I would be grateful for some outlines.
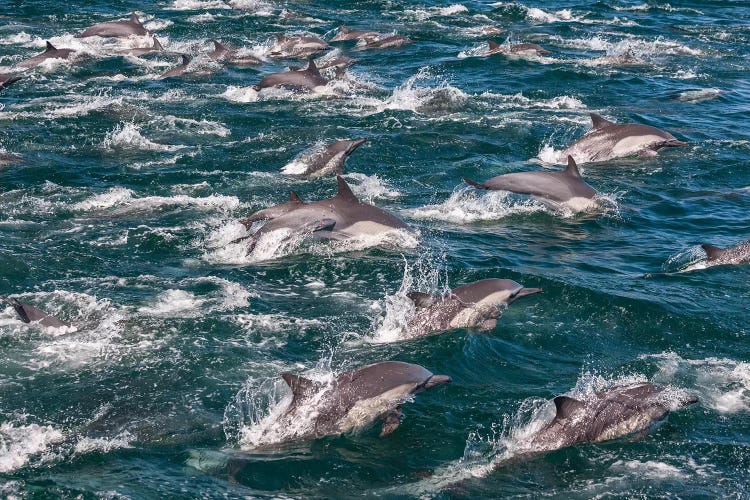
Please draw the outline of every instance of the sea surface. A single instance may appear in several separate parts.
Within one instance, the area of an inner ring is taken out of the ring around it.
[[[700,244],[732,245],[750,238],[750,5],[745,1],[636,0],[632,1],[302,1],[220,0],[22,1],[0,2],[0,74],[52,44],[78,51],[73,61],[46,63],[0,94],[0,291],[75,324],[75,332],[57,332],[20,322],[9,305],[0,306],[0,498],[286,498],[709,497],[750,498],[750,266],[707,266]],[[279,374],[289,371],[322,381],[340,372],[383,360],[407,361],[453,378],[453,383],[424,393],[405,405],[403,421],[394,434],[380,439],[377,425],[356,434],[296,441],[275,420],[291,397]],[[359,197],[402,218],[413,231],[382,240],[345,244],[320,241],[266,241],[250,254],[232,242],[246,233],[238,219],[287,200],[290,189],[306,200],[328,199],[337,190],[334,177],[306,181],[279,173],[307,150],[337,139],[367,138],[346,164],[345,177]],[[550,399],[645,380],[697,395],[699,404],[674,413],[644,438],[573,447],[534,457],[514,457],[513,451],[551,411]],[[668,131],[690,146],[663,150],[657,155],[582,165],[584,178],[603,195],[603,209],[580,214],[554,209],[527,197],[474,190],[461,177],[483,180],[508,172],[552,169],[560,152],[590,129],[589,112],[620,122],[642,122]],[[340,25],[408,35],[415,43],[399,48],[359,51],[352,42],[336,44],[337,52],[359,59],[343,79],[314,94],[252,88],[265,75],[302,62],[269,59],[274,33],[312,34],[330,39]],[[477,279],[508,278],[545,291],[513,304],[488,334],[461,330],[406,341],[400,328],[414,311],[404,293],[414,290],[436,293]],[[74,34],[97,22],[127,17],[134,10],[169,52],[135,58],[120,53],[129,47],[150,45],[150,39],[75,39]],[[487,39],[503,40],[541,44],[553,53],[532,58],[481,57]],[[233,68],[205,60],[216,38],[266,61],[259,67]],[[184,52],[193,56],[193,67],[211,75],[159,80]],[[601,65],[595,59],[629,52],[645,62],[639,66]],[[487,25],[509,30],[504,35],[484,36]]]

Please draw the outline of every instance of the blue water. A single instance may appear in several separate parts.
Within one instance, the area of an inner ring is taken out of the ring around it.
[[[282,497],[304,498],[385,497],[616,496],[750,496],[749,266],[706,267],[700,244],[732,245],[750,236],[750,79],[750,6],[741,1],[498,2],[272,2],[237,0],[238,10],[214,0],[87,2],[75,8],[49,0],[0,4],[0,74],[43,49],[45,41],[79,51],[74,61],[37,67],[0,94],[0,291],[75,323],[77,331],[62,336],[19,322],[9,306],[0,313],[0,495],[31,498]],[[348,161],[345,174],[358,196],[401,217],[417,234],[344,246],[315,241],[284,247],[270,243],[248,258],[231,241],[245,233],[237,219],[285,200],[291,188],[308,201],[332,196],[334,179],[307,181],[282,176],[278,171],[311,146],[354,136],[369,139]],[[453,383],[420,395],[404,407],[404,421],[393,435],[379,439],[377,428],[338,437],[288,442],[288,430],[273,425],[289,394],[277,375],[287,370],[319,378],[385,359],[412,362],[453,378]],[[529,459],[513,460],[513,451],[556,394],[580,394],[624,382],[647,380],[696,394],[701,403],[676,413],[642,440],[572,447]],[[522,197],[472,190],[460,178],[486,179],[503,173],[553,167],[547,162],[589,129],[592,111],[619,122],[641,122],[667,130],[690,146],[661,151],[655,158],[632,158],[584,165],[584,177],[606,200],[604,210],[574,215]],[[351,43],[337,45],[340,52],[361,60],[320,96],[251,89],[263,76],[286,66],[268,58],[273,33],[306,33],[331,38],[340,24],[408,35],[415,43],[402,48],[360,51]],[[487,335],[464,330],[403,342],[398,329],[409,313],[406,290],[434,291],[489,277],[509,278],[545,291],[514,304]],[[125,17],[134,9],[171,53],[125,58],[118,51],[149,41],[78,39],[73,34],[96,22]],[[512,40],[538,43],[553,52],[539,59],[482,58],[484,25],[505,28]],[[268,61],[258,68],[226,68],[204,60],[215,37]],[[209,76],[157,80],[179,57],[188,52]],[[590,61],[631,51],[647,63],[639,67],[596,66]]]

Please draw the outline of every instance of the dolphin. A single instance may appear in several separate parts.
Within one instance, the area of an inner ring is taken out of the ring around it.
[[[13,77],[9,75],[1,74],[0,75],[0,90],[2,90],[8,87],[22,78],[20,77]]]
[[[590,117],[594,128],[562,152],[562,156],[573,156],[579,163],[602,161],[635,155],[652,156],[661,148],[687,146],[687,143],[679,140],[669,133],[651,126],[636,124],[616,124],[592,113]]]
[[[58,328],[63,327],[70,327],[71,324],[60,320],[37,308],[27,304],[23,304],[14,298],[0,296],[0,300],[4,301],[11,305],[15,310],[22,322],[27,323],[38,323],[40,326]]]
[[[128,20],[111,21],[96,24],[86,29],[75,37],[79,38],[95,36],[104,37],[116,37],[145,36],[150,34],[141,23],[135,13],[132,12]]]
[[[331,39],[331,42],[343,41],[358,40],[368,38],[376,38],[381,36],[381,34],[377,32],[369,30],[353,30],[343,25],[339,27],[339,31],[337,35]]]
[[[293,90],[312,91],[317,87],[322,87],[328,84],[329,80],[322,76],[315,64],[314,60],[310,59],[307,68],[302,70],[293,70],[271,74],[263,78],[254,88],[257,92],[264,88],[275,87],[280,87]]]
[[[260,237],[273,231],[285,229],[294,233],[314,233],[319,237],[326,239],[343,240],[351,239],[367,235],[379,235],[395,230],[407,229],[406,224],[386,211],[358,200],[342,176],[337,176],[338,192],[333,198],[309,203],[302,201],[296,193],[291,192],[289,202],[262,210],[241,221],[246,227],[250,227],[253,222],[266,219],[271,219],[252,235],[239,240],[250,240],[249,253],[253,250]]]
[[[496,26],[488,25],[487,26],[483,26],[480,31],[482,35],[489,36],[498,35],[506,32],[507,30],[504,29]]]
[[[351,58],[344,56],[339,56],[331,59],[325,60],[319,60],[317,64],[318,69],[321,70],[331,68],[341,69],[345,69],[359,61],[360,60]]]
[[[705,244],[702,247],[706,253],[708,258],[708,263],[714,265],[741,264],[750,263],[750,239],[733,247],[724,249],[716,246]]]
[[[489,56],[497,54],[509,54],[532,53],[539,55],[544,55],[549,54],[552,52],[536,44],[528,43],[515,44],[511,45],[497,43],[492,41],[487,41],[489,50],[481,55],[484,56]]]
[[[23,68],[31,68],[43,63],[45,61],[49,59],[67,59],[76,52],[71,49],[56,49],[48,40],[46,43],[46,50],[42,53],[25,60],[17,64],[16,67]]]
[[[584,443],[596,443],[629,436],[640,437],[654,424],[665,419],[671,411],[689,406],[699,401],[695,396],[685,395],[676,400],[668,400],[665,394],[666,387],[653,385],[648,383],[618,386],[608,390],[595,393],[584,401],[565,396],[554,397],[556,412],[554,418],[530,438],[529,445],[536,451],[549,451]]]
[[[214,39],[214,51],[208,54],[208,58],[214,61],[222,61],[236,65],[255,65],[262,64],[261,60],[255,57],[248,55],[242,56],[238,55],[237,50],[229,47]]]
[[[166,71],[159,76],[160,79],[167,78],[182,76],[186,72],[191,61],[191,56],[183,54],[181,57],[181,64],[171,69]]]
[[[572,156],[568,156],[568,164],[566,169],[562,171],[551,172],[547,171],[511,173],[494,177],[483,183],[480,183],[464,178],[465,182],[475,187],[490,190],[499,190],[531,195],[557,208],[561,204],[575,211],[584,211],[596,207],[598,203],[595,198],[599,194],[584,181]]]
[[[522,297],[541,292],[540,288],[525,288],[515,281],[506,279],[486,279],[458,287],[441,296],[436,296],[420,292],[410,292],[406,295],[413,301],[416,311],[407,328],[410,338],[422,337],[458,328],[474,328],[482,332],[494,329],[498,318],[511,303]]]
[[[131,55],[139,56],[151,53],[163,51],[164,49],[159,41],[156,36],[153,36],[153,45],[150,47],[138,47],[123,51]]]
[[[377,38],[366,38],[360,39],[360,42],[356,46],[361,49],[378,48],[382,48],[401,47],[412,43],[412,40],[407,37],[401,35],[397,35],[388,35]]]
[[[282,373],[282,378],[292,390],[293,399],[278,423],[287,428],[298,428],[292,439],[316,438],[359,431],[371,425],[378,420],[382,420],[381,437],[392,434],[400,424],[402,405],[419,393],[451,382],[451,377],[444,375],[436,375],[419,365],[401,362],[389,361],[368,365],[358,369],[341,373],[328,384],[318,382],[290,373]],[[310,423],[299,429],[300,422]]]
[[[308,156],[302,158],[283,168],[282,172],[288,175],[292,175],[310,178],[319,178],[333,173],[342,174],[344,163],[355,150],[367,140],[363,138],[355,140],[343,140],[334,142]],[[305,170],[301,172],[297,166],[304,166]]]
[[[645,66],[649,64],[645,61],[637,57],[631,49],[623,53],[611,55],[606,55],[593,59],[581,62],[584,64],[590,66]]]
[[[326,41],[316,37],[302,36],[288,37],[284,35],[276,35],[276,41],[270,50],[271,56],[275,58],[306,58],[310,56],[325,51],[333,49]]]

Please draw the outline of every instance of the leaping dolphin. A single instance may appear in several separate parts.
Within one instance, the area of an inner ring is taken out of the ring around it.
[[[407,326],[409,338],[422,337],[458,328],[473,328],[482,332],[494,329],[498,318],[511,303],[522,297],[541,292],[540,288],[525,288],[515,281],[506,279],[486,279],[458,287],[441,296],[436,296],[420,292],[410,292],[406,294],[414,303],[417,311]]]
[[[310,178],[319,178],[333,173],[342,174],[344,163],[355,150],[367,140],[365,139],[359,139],[357,140],[343,140],[332,143],[306,157],[300,159],[282,168],[282,172],[288,175],[292,175]],[[301,166],[305,170],[300,170]]]
[[[568,164],[566,170],[554,172],[539,171],[535,172],[523,172],[507,174],[494,177],[485,182],[480,183],[464,178],[465,182],[475,187],[490,190],[499,190],[531,195],[556,207],[561,204],[575,211],[584,211],[596,207],[598,203],[595,198],[599,194],[584,181],[572,156],[568,156]]]
[[[318,87],[322,87],[328,84],[329,80],[322,76],[315,64],[314,60],[310,59],[306,69],[298,70],[291,70],[283,72],[274,73],[263,78],[254,88],[257,92],[264,88],[277,87],[287,88],[291,90],[312,91]]]
[[[118,37],[141,36],[145,36],[149,34],[148,30],[142,25],[135,13],[132,12],[128,20],[111,21],[96,24],[86,29],[81,33],[75,36],[79,38],[96,36],[103,37]]]
[[[750,239],[733,247],[724,249],[716,246],[705,244],[702,247],[706,253],[708,258],[708,263],[712,265],[743,264],[750,263]]]
[[[492,41],[488,41],[488,51],[482,54],[482,56],[489,56],[497,54],[504,54],[502,55],[515,54],[532,53],[536,55],[546,55],[552,52],[536,44],[531,43],[511,44],[499,44]]]
[[[45,61],[49,59],[67,59],[76,52],[72,49],[56,49],[48,40],[46,43],[46,50],[40,54],[32,57],[17,64],[16,67],[23,68],[31,68],[43,63]]]
[[[388,435],[395,431],[400,424],[402,405],[419,393],[451,382],[451,378],[444,375],[435,375],[420,365],[392,361],[372,364],[352,371],[341,373],[329,384],[320,383],[291,373],[284,373],[282,377],[292,390],[293,396],[291,403],[279,422],[286,428],[296,428],[297,432],[288,439],[307,439],[359,431],[368,427],[378,420],[383,420],[380,437]],[[300,421],[308,424],[299,428]]]
[[[562,157],[573,156],[577,162],[582,163],[611,160],[610,159],[636,155],[649,156],[655,155],[658,150],[665,147],[672,147],[687,146],[687,143],[679,140],[669,133],[654,127],[640,124],[617,124],[592,113],[590,116],[593,124],[593,129],[575,142],[562,153]]]
[[[214,39],[214,51],[208,54],[209,59],[216,61],[223,61],[230,64],[241,66],[262,64],[261,60],[250,55],[246,55],[242,56],[238,54],[237,49],[228,46]]]
[[[9,75],[1,74],[0,75],[0,90],[2,90],[8,87],[22,78],[20,77],[13,77]]]
[[[250,239],[249,253],[253,249],[262,236],[276,230],[286,229],[294,233],[304,232],[309,233],[314,232],[321,238],[344,240],[370,235],[380,235],[394,230],[407,229],[406,224],[386,211],[358,200],[342,176],[337,176],[338,192],[333,198],[309,203],[303,202],[295,193],[291,192],[289,202],[262,210],[241,221],[248,228],[256,220],[271,219],[251,236],[242,239]]]
[[[60,320],[45,312],[33,306],[19,302],[17,299],[13,298],[0,296],[0,299],[6,302],[12,306],[18,315],[20,320],[25,323],[38,323],[40,326],[58,328],[63,327],[70,327],[71,324]]]
[[[331,42],[343,41],[358,40],[366,38],[376,38],[381,36],[381,34],[375,31],[367,30],[353,30],[343,25],[339,27],[337,35],[332,38]]]
[[[671,411],[689,406],[699,401],[696,397],[687,395],[675,396],[669,401],[664,393],[667,388],[646,383],[620,386],[604,391],[595,393],[584,401],[565,396],[559,396],[554,399],[556,414],[552,420],[530,438],[529,446],[535,451],[545,452],[583,443],[596,443],[629,436],[638,437],[645,432],[655,423],[665,419]]]

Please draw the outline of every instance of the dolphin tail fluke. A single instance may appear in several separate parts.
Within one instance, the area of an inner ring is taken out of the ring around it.
[[[464,177],[463,181],[471,186],[476,187],[474,188],[489,190],[490,188],[484,184],[480,183]]]
[[[380,438],[391,434],[397,429],[400,424],[401,414],[401,408],[400,406],[395,409],[387,414],[384,418],[380,434]]]
[[[337,175],[337,179],[338,189],[336,197],[338,198],[356,202],[358,200],[345,180],[341,175]]]
[[[46,47],[45,52],[47,52],[52,51],[57,49],[48,41],[46,43]]]
[[[705,245],[701,245],[702,249],[706,252],[709,261],[715,260],[721,257],[726,251],[726,250],[719,247],[707,244],[703,244]]]
[[[564,172],[570,176],[576,178],[582,178],[578,167],[575,161],[571,155],[568,155],[567,160],[567,166]]]

